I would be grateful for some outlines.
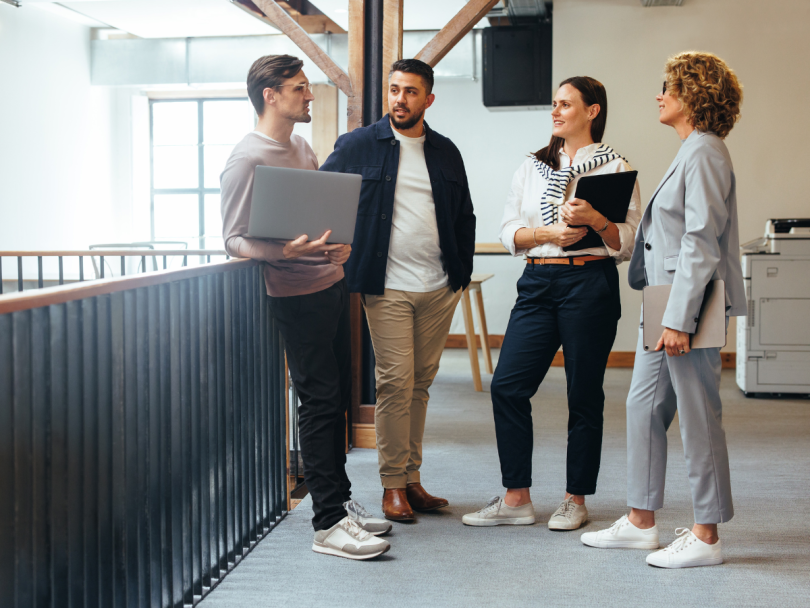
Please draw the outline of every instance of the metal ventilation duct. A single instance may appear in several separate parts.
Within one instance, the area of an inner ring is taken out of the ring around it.
[[[537,17],[544,18],[547,16],[547,12],[544,0],[508,0],[507,5],[507,10],[508,16],[512,18],[529,17]]]
[[[667,6],[680,6],[683,4],[683,0],[641,0],[641,2],[644,7]]]

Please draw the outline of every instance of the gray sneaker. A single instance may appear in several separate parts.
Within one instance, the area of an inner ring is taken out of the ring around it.
[[[588,515],[588,511],[584,504],[580,505],[576,504],[571,496],[563,501],[547,523],[550,530],[573,530],[582,526],[587,519]]]
[[[367,532],[375,536],[383,535],[391,531],[393,525],[386,519],[376,518],[361,505],[354,500],[349,500],[343,504],[349,518],[353,520],[363,529]]]
[[[535,513],[531,502],[517,507],[511,507],[506,504],[502,498],[496,496],[491,499],[485,507],[474,513],[467,514],[462,517],[462,522],[467,525],[474,526],[519,525],[530,525],[535,523]]]
[[[315,552],[342,557],[355,560],[364,560],[373,558],[386,552],[391,548],[389,543],[370,534],[364,530],[353,520],[347,516],[329,529],[316,531],[312,548]]]

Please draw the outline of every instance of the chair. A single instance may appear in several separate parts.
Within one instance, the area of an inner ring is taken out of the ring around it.
[[[493,274],[473,274],[469,286],[463,291],[461,301],[468,349],[472,371],[474,388],[479,392],[483,391],[479,364],[474,321],[473,319],[470,292],[476,292],[476,306],[480,329],[480,340],[484,356],[484,361],[486,372],[492,375],[493,369],[482,293],[481,284],[495,275]]]

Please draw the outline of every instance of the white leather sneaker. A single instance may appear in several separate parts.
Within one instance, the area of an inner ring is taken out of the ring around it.
[[[584,504],[580,505],[574,502],[573,495],[563,501],[551,517],[548,523],[549,530],[573,530],[581,527],[586,520],[588,515],[588,511]]]
[[[599,548],[657,549],[659,545],[659,535],[657,526],[647,529],[639,529],[629,521],[628,516],[624,515],[609,528],[595,532],[587,532],[581,535],[581,542],[586,545]]]
[[[367,532],[375,536],[383,535],[389,532],[392,528],[392,524],[386,519],[376,518],[355,500],[349,500],[343,504],[349,518],[353,520],[362,528]]]
[[[357,560],[363,560],[373,558],[386,552],[390,549],[390,545],[387,541],[378,538],[362,529],[357,522],[347,516],[327,530],[318,530],[315,534],[312,550],[316,552],[331,555]]]
[[[502,498],[496,496],[491,499],[485,507],[474,513],[467,514],[462,517],[462,522],[467,525],[474,526],[519,525],[530,525],[535,523],[535,513],[531,502],[517,507],[511,507],[506,504]]]
[[[676,531],[677,539],[667,547],[647,556],[646,562],[650,565],[662,568],[682,568],[717,565],[722,564],[721,541],[711,545],[702,541],[687,528],[678,528]]]

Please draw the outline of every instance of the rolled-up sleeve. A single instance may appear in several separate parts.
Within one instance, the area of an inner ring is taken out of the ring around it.
[[[524,163],[514,174],[506,202],[500,228],[500,233],[499,237],[502,244],[513,256],[521,255],[527,250],[517,250],[515,242],[515,235],[518,230],[522,228],[529,228],[528,224],[521,216],[521,208],[523,200],[525,179],[526,164]]]

